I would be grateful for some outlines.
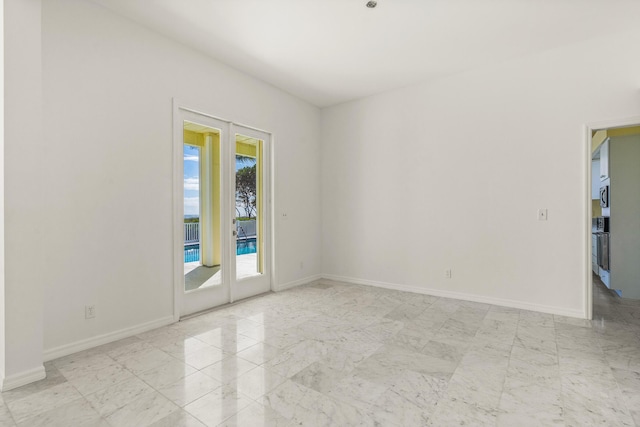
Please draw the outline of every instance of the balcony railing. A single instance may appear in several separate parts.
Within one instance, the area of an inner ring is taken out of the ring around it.
[[[199,242],[199,223],[197,222],[195,223],[184,223],[184,240],[185,244],[194,243]]]
[[[248,238],[252,238],[256,236],[256,219],[244,221],[237,221],[236,226],[238,234],[238,239],[240,240]],[[184,223],[184,241],[185,245],[199,243],[199,222],[194,222],[190,223]]]

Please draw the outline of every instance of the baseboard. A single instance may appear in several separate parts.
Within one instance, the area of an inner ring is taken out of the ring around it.
[[[294,287],[309,283],[320,279],[324,277],[318,274],[318,275],[309,276],[304,278],[289,282],[278,286],[274,286],[274,291],[277,292],[285,290]]]
[[[43,354],[43,358],[45,362],[98,346],[112,342],[121,339],[126,338],[154,329],[171,324],[175,322],[173,315],[152,321],[105,334],[78,341],[49,349],[45,350]]]
[[[43,365],[39,366],[39,367],[3,378],[0,387],[0,391],[4,392],[30,383],[44,379],[46,375],[45,369]]]
[[[318,274],[282,284],[273,288],[275,292],[281,291],[322,279],[403,291],[488,304],[578,318],[585,318],[585,313],[579,310],[569,310],[558,307],[535,304],[520,301],[435,289],[348,277],[328,274]],[[174,323],[174,316],[166,316],[166,317],[138,325],[45,350],[42,357],[45,362],[91,348],[125,338]],[[44,366],[2,379],[2,390],[8,390],[45,378]]]
[[[580,310],[568,310],[563,308],[552,306],[548,306],[507,299],[483,296],[479,295],[413,286],[383,282],[333,275],[323,274],[322,278],[329,280],[396,290],[462,300],[489,304],[513,308],[578,318],[585,319],[585,314]]]

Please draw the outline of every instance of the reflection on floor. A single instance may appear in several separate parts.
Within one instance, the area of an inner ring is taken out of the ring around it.
[[[270,294],[195,317],[182,322],[46,363],[47,379],[0,395],[0,425],[131,426],[356,426],[522,426],[545,426],[640,425],[640,302],[616,298],[598,283],[594,284],[594,321],[584,320],[522,310],[323,280],[275,294]]]
[[[187,291],[221,284],[221,271],[220,266],[209,267],[205,267],[196,262],[184,264],[185,280],[185,290]],[[239,280],[257,275],[258,274],[257,263],[257,256],[254,252],[253,254],[236,255],[236,279]]]

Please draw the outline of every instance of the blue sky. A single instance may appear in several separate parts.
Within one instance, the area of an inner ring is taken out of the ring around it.
[[[199,216],[199,148],[184,144],[184,216]],[[255,160],[249,163],[244,163],[236,161],[236,171],[243,167],[255,165]],[[243,210],[240,208],[241,214],[244,214]]]
[[[199,215],[199,149],[196,147],[188,145],[184,145],[184,215]]]

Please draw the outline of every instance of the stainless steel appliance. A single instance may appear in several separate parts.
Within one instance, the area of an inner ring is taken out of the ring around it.
[[[610,253],[609,249],[610,237],[610,217],[598,217],[596,220],[596,233],[593,234],[597,237],[597,262],[599,267],[604,270],[609,271],[610,267]]]
[[[606,232],[610,232],[610,218],[608,217],[598,217],[595,219],[596,225],[596,232],[601,233]]]
[[[610,270],[610,253],[609,249],[610,237],[610,233],[598,233],[598,247],[597,251],[598,257],[598,264],[601,269],[608,271]]]
[[[609,185],[605,185],[605,186],[600,187],[600,204],[601,208],[606,208],[610,207],[609,204],[610,200],[609,193],[609,189],[610,191]]]

